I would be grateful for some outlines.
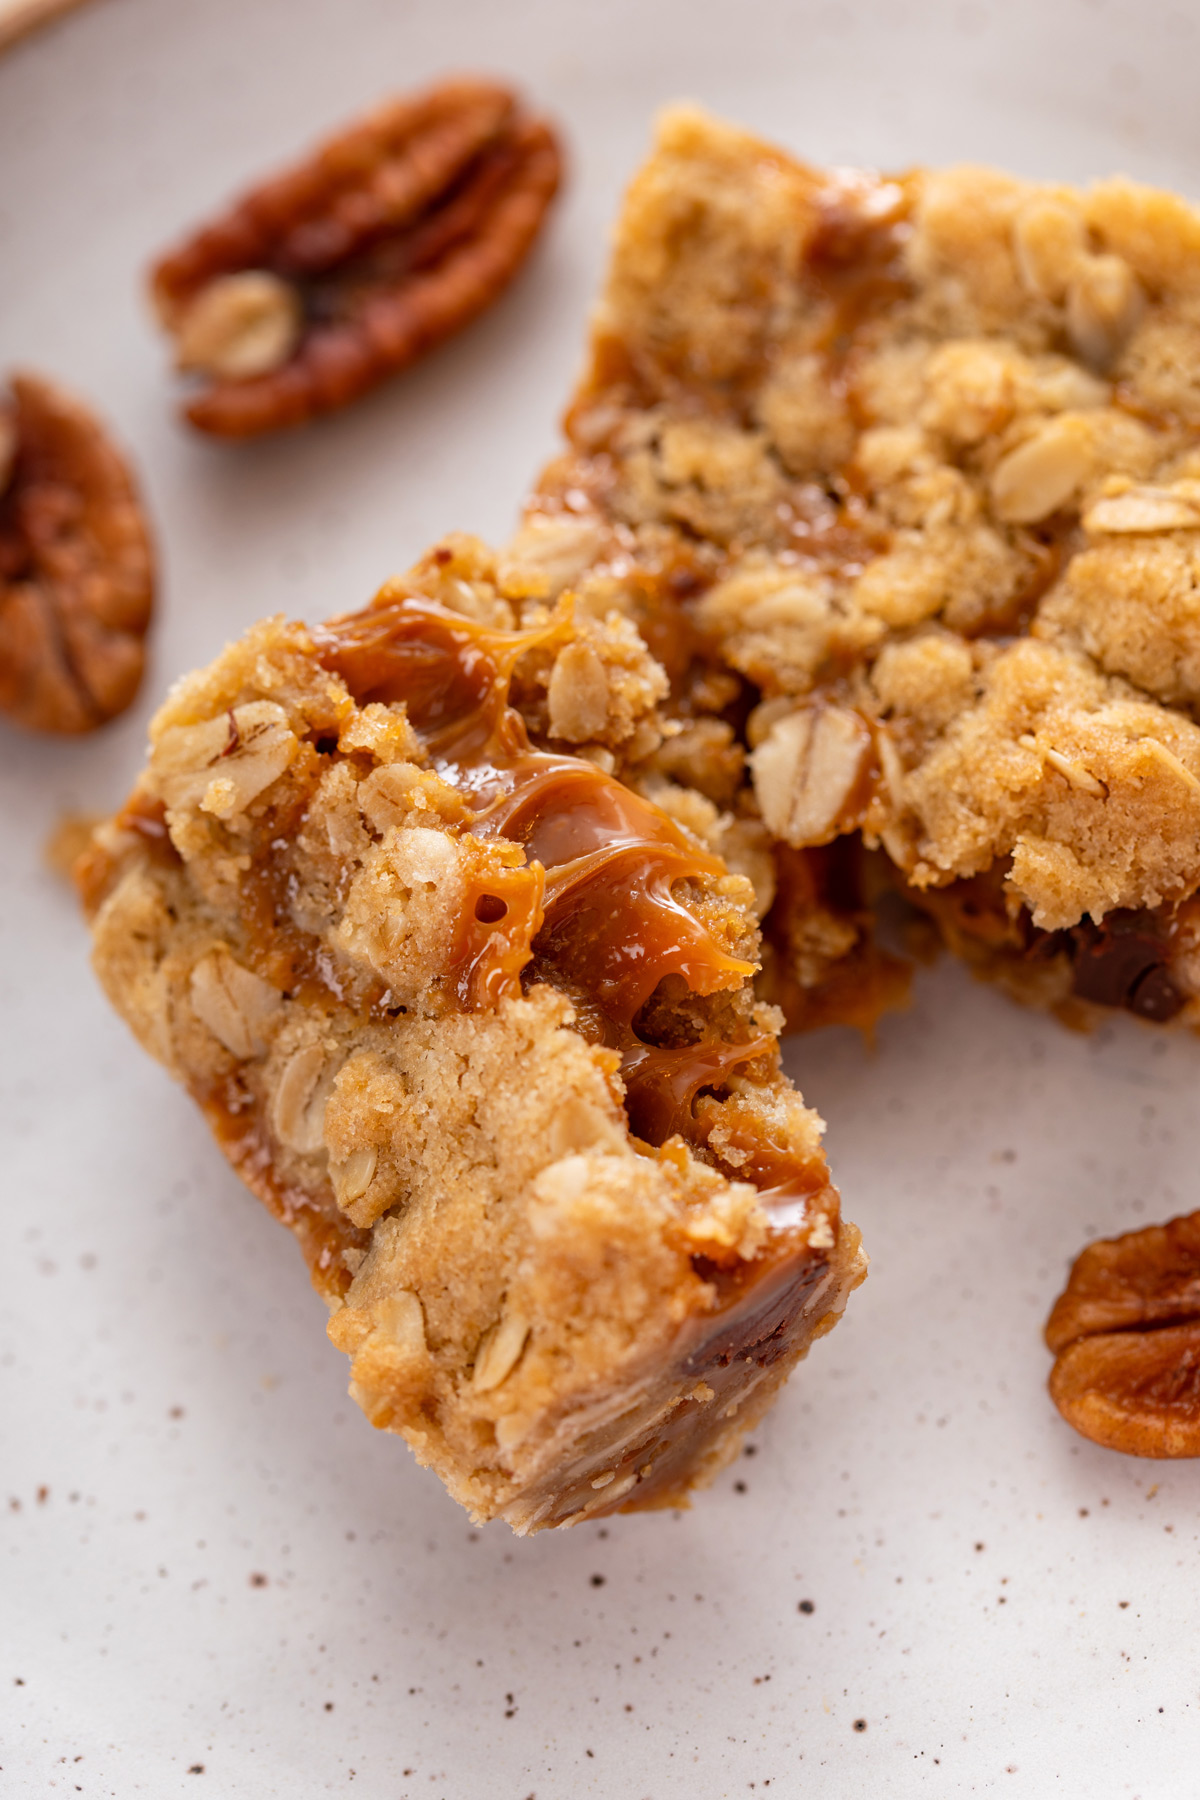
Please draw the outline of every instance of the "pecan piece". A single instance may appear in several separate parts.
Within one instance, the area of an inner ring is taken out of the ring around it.
[[[1069,1423],[1092,1441],[1129,1454],[1160,1458],[1200,1456],[1200,1216],[1200,1212],[1088,1246],[1077,1259],[1046,1326],[1046,1342],[1057,1358],[1049,1382],[1052,1398]]]
[[[152,272],[152,293],[160,318],[175,340],[178,365],[209,382],[183,409],[194,426],[219,436],[240,439],[295,425],[346,405],[462,328],[496,299],[522,265],[558,185],[561,157],[548,124],[522,114],[512,93],[493,83],[460,79],[385,105],[320,146],[306,161],[249,191],[229,211],[161,260]]]
[[[83,733],[120,713],[134,698],[143,672],[145,635],[151,615],[154,579],[152,549],[130,471],[96,417],[81,402],[44,380],[27,373],[12,377],[10,402],[0,396],[0,708],[22,726],[61,733]]]

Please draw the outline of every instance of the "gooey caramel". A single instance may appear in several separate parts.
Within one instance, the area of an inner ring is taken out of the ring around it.
[[[665,813],[583,758],[535,750],[508,693],[519,658],[562,637],[563,617],[533,631],[492,630],[421,597],[385,590],[372,609],[329,625],[316,634],[319,659],[342,678],[359,704],[401,702],[437,773],[461,794],[468,808],[462,829],[481,840],[521,846],[525,860],[468,891],[450,964],[459,1001],[474,1009],[517,994],[532,976],[559,988],[576,1001],[577,1025],[589,1038],[619,1052],[630,1121],[636,1135],[656,1146],[676,1132],[698,1141],[691,1108],[701,1089],[722,1086],[734,1069],[772,1052],[774,1040],[758,1034],[734,1043],[713,1032],[695,1043],[663,1045],[648,1041],[638,1029],[639,1014],[664,979],[675,975],[698,997],[741,986],[755,966],[729,954],[675,892],[678,885],[722,876],[725,866],[688,837]]]

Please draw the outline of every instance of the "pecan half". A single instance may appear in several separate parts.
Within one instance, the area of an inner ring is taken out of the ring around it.
[[[1129,1454],[1160,1458],[1200,1456],[1200,1216],[1200,1212],[1088,1246],[1077,1259],[1046,1326],[1046,1342],[1057,1358],[1049,1382],[1052,1398],[1069,1423],[1092,1441]]]
[[[120,713],[133,700],[143,672],[145,635],[152,611],[154,575],[151,545],[130,471],[97,418],[73,396],[27,372],[12,378],[10,401],[0,395],[0,708],[20,725],[48,732],[83,733]]]
[[[294,425],[345,405],[426,353],[482,312],[505,289],[531,247],[559,179],[561,157],[548,124],[523,114],[511,92],[490,82],[463,80],[444,83],[416,97],[393,100],[319,147],[308,160],[250,191],[226,213],[161,260],[152,272],[152,293],[160,317],[175,341],[178,365],[209,382],[183,409],[194,426],[222,437],[243,438]]]

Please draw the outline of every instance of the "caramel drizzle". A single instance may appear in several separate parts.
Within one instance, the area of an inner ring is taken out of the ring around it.
[[[423,598],[385,590],[374,607],[315,633],[322,663],[342,677],[359,704],[402,702],[436,772],[462,795],[470,810],[463,829],[484,842],[510,844],[524,856],[470,892],[450,961],[457,999],[474,1010],[520,994],[527,971],[572,995],[583,1034],[619,1052],[632,1129],[655,1145],[679,1130],[695,1138],[691,1104],[701,1088],[723,1084],[734,1068],[771,1052],[774,1040],[760,1035],[737,1045],[715,1035],[693,1045],[662,1047],[646,1041],[635,1028],[639,1013],[665,977],[676,975],[699,997],[742,985],[755,966],[728,954],[674,892],[680,882],[725,874],[723,862],[695,845],[663,812],[584,759],[535,750],[507,695],[515,666],[525,653],[561,639],[568,620],[561,615],[535,631],[494,631]]]

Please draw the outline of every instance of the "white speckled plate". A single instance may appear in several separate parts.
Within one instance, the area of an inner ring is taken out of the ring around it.
[[[137,766],[145,721],[161,687],[264,612],[315,617],[356,604],[448,527],[501,536],[555,434],[619,195],[660,101],[694,96],[817,159],[885,163],[973,158],[1073,180],[1113,170],[1200,189],[1194,94],[1200,17],[1179,0],[946,0],[612,0],[603,8],[558,0],[108,0],[17,46],[0,67],[0,366],[28,362],[79,386],[112,418],[142,468],[166,571],[151,676],[134,716],[90,741],[42,744],[0,728],[3,807],[0,1116],[4,1194],[0,1335],[0,1795],[443,1797],[447,1800],[832,1795],[1185,1796],[1197,1791],[1196,1561],[1200,1466],[1125,1461],[1075,1439],[1047,1402],[1040,1324],[1083,1240],[1194,1206],[1200,1045],[1119,1021],[1089,1040],[1017,1011],[949,965],[921,978],[912,1011],[885,1024],[874,1055],[844,1032],[796,1043],[794,1071],[827,1118],[833,1167],[874,1258],[871,1278],[740,1462],[690,1514],[637,1517],[520,1543],[499,1526],[478,1534],[397,1441],[372,1433],[352,1405],[294,1246],[228,1173],[196,1115],[100,1001],[71,897],[40,865],[40,843],[61,810],[116,801]],[[149,255],[230,191],[382,93],[462,65],[511,74],[566,125],[573,154],[571,188],[525,278],[467,337],[353,411],[296,437],[239,451],[190,438],[173,420],[163,358],[138,285]]]

